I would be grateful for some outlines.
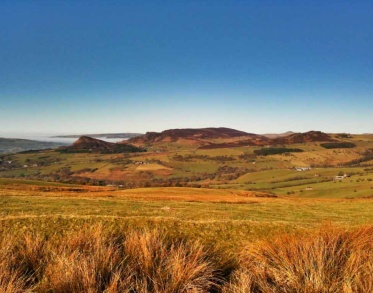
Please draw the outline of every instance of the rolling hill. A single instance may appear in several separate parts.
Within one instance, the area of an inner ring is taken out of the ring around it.
[[[272,140],[272,144],[276,145],[277,144],[294,144],[298,143],[315,142],[329,142],[334,141],[331,136],[323,132],[319,131],[308,131],[310,132],[300,133],[294,133],[284,137],[279,137]]]
[[[82,136],[75,142],[70,146],[58,148],[61,152],[70,153],[81,152],[104,153],[102,154],[109,153],[114,153],[135,152],[142,152],[143,149],[134,146],[130,144],[123,143],[117,144],[119,143],[113,143],[104,141],[86,136]]]
[[[245,132],[233,129],[221,127],[222,128],[211,128],[189,129],[171,129],[160,132],[148,132],[144,135],[128,139],[128,143],[143,144],[149,144],[159,142],[176,142],[182,139],[187,140],[200,140],[223,139],[227,139],[231,138],[242,137],[250,135],[250,134]]]
[[[278,145],[317,142],[330,142],[334,141],[331,136],[320,131],[311,131],[303,133],[297,133],[289,132],[277,135],[273,134],[262,135],[250,133],[233,129],[220,127],[222,128],[179,129],[171,129],[160,132],[147,132],[146,134],[131,138],[127,142],[138,146],[149,145],[160,143],[168,143],[191,144],[201,149],[208,149],[227,148],[249,146],[259,146]]]

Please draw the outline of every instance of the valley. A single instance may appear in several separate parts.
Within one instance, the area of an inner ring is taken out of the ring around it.
[[[161,133],[150,133],[115,144],[87,137],[81,137],[72,146],[49,150],[31,151],[23,153],[2,155],[0,159],[0,178],[18,178],[78,184],[109,186],[126,189],[146,187],[179,187],[228,189],[266,192],[276,196],[361,198],[373,196],[373,135],[351,135],[341,138],[340,134],[327,134],[320,132],[296,133],[271,139],[266,137],[224,128],[208,129],[169,130]]]

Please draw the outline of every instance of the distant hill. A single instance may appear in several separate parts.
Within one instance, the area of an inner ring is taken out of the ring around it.
[[[109,139],[120,138],[127,139],[129,138],[139,136],[144,134],[140,133],[102,133],[100,134],[91,134],[73,135],[66,135],[54,136],[52,137],[59,138],[79,138],[83,136],[89,137],[100,138],[111,138]]]
[[[109,150],[113,148],[114,143],[107,142],[97,139],[86,136],[82,136],[75,142],[74,142],[72,146],[68,147],[71,150],[83,150],[102,151]]]
[[[128,142],[136,145],[144,145],[158,143],[189,143],[201,149],[210,149],[249,146],[256,146],[292,144],[310,142],[330,142],[334,141],[329,135],[320,131],[312,131],[301,133],[288,132],[281,134],[274,134],[260,135],[228,128],[219,128],[180,129],[171,129],[160,132],[148,132],[144,135],[128,139]]]
[[[233,147],[252,146],[284,145],[288,145],[300,143],[313,142],[333,142],[334,140],[327,134],[320,131],[311,131],[303,133],[293,133],[289,132],[281,135],[270,135],[270,137],[263,135],[249,134],[241,140],[233,142],[222,143],[218,144],[211,144],[200,147],[202,149],[225,148]],[[270,138],[271,136],[276,138]]]
[[[223,139],[241,137],[251,135],[245,132],[233,129],[220,127],[222,128],[210,128],[188,129],[171,129],[160,132],[148,132],[144,135],[132,138],[128,140],[129,143],[142,144],[154,143],[159,142],[176,142],[180,140],[200,140]]]
[[[70,146],[64,147],[60,147],[60,152],[73,153],[89,152],[96,153],[113,153],[136,152],[141,152],[145,150],[134,146],[130,144],[126,144],[122,143],[120,144],[108,142],[93,138],[86,136],[82,136],[75,142]]]
[[[55,148],[65,145],[61,143],[49,142],[37,141],[24,139],[4,138],[0,138],[0,153],[13,153],[26,151],[31,150],[37,150]]]
[[[323,132],[319,131],[308,131],[310,132],[300,133],[294,133],[290,135],[283,137],[276,138],[272,140],[272,144],[284,144],[282,145],[291,144],[301,143],[312,142],[329,142],[334,141],[331,136]]]

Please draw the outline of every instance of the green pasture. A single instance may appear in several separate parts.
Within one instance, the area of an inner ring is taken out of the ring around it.
[[[358,146],[353,149],[338,149],[328,150],[321,147],[319,143],[292,144],[290,147],[304,149],[303,153],[296,153],[251,157],[239,157],[245,154],[253,154],[254,151],[263,147],[244,147],[213,149],[209,150],[199,149],[194,146],[177,145],[176,143],[165,143],[148,148],[148,152],[128,154],[99,154],[87,153],[67,154],[52,150],[37,152],[10,155],[8,158],[18,163],[17,167],[0,171],[0,177],[31,178],[62,178],[67,181],[65,173],[76,172],[70,176],[80,176],[79,171],[86,171],[95,169],[94,173],[84,172],[85,176],[98,180],[110,180],[110,175],[114,169],[126,170],[130,179],[143,183],[154,178],[165,180],[176,177],[181,178],[190,184],[201,184],[216,188],[224,188],[269,191],[278,195],[305,197],[371,197],[371,191],[370,187],[371,173],[364,170],[369,168],[372,161],[362,163],[361,167],[348,168],[337,163],[334,167],[315,168],[302,172],[295,171],[293,167],[302,166],[309,166],[311,162],[319,166],[345,156],[357,157],[367,149],[373,147],[372,135],[359,135],[349,139],[343,139],[354,143]],[[157,170],[146,170],[148,176],[142,176],[134,164],[129,161],[160,162],[171,169],[165,173]],[[335,183],[332,178],[341,173],[345,173],[352,176],[341,183]],[[202,176],[203,181],[195,182],[187,179],[192,176],[197,177]],[[359,177],[367,175],[366,182],[355,182]],[[125,174],[121,180],[126,181]],[[225,157],[229,160],[225,160],[218,157]],[[212,175],[209,179],[205,175]],[[247,173],[242,175],[246,169]]]

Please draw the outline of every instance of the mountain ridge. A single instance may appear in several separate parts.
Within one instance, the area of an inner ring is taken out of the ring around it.
[[[279,137],[272,140],[273,144],[292,144],[310,142],[330,142],[335,140],[329,135],[325,133],[320,131],[316,131],[312,130],[307,132],[301,133],[294,133],[284,137]]]
[[[229,138],[233,138],[256,135],[257,134],[253,134],[238,130],[224,127],[210,127],[206,128],[193,128],[175,129],[171,129],[165,130],[161,132],[147,132],[146,134],[136,137],[132,138],[127,141],[130,143],[152,143],[164,141],[169,142],[175,142],[181,139],[203,140],[214,139]]]
[[[302,133],[288,132],[281,134],[273,134],[261,135],[223,127],[215,128],[209,127],[211,128],[198,128],[194,129],[190,128],[180,129],[170,129],[159,132],[148,132],[143,135],[129,139],[125,142],[136,144],[134,145],[143,145],[161,143],[176,143],[181,142],[185,143],[186,141],[193,142],[198,148],[203,149],[223,148],[249,146],[264,146],[269,145],[292,144],[310,142],[325,142],[334,141],[331,136],[323,132],[313,130]]]

